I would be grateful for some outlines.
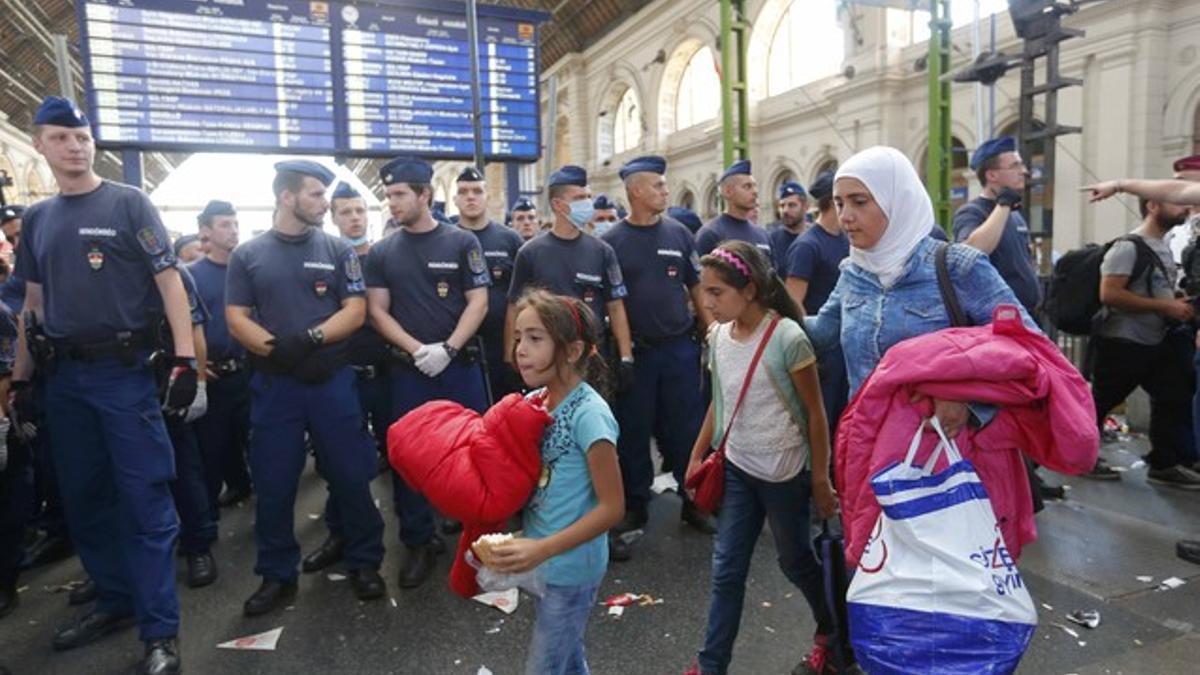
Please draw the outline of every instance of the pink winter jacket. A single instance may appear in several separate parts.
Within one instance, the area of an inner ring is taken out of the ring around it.
[[[991,326],[946,329],[906,340],[890,348],[850,403],[839,424],[835,456],[835,473],[844,521],[847,563],[855,566],[879,514],[879,506],[869,484],[870,476],[903,458],[918,426],[933,413],[929,397],[913,403],[914,394],[940,399],[994,404],[1000,408],[992,421],[980,430],[965,428],[955,440],[964,458],[971,461],[985,486],[1011,555],[1016,559],[1023,545],[1036,539],[1030,488],[1021,452],[1047,468],[1072,475],[1088,472],[1096,461],[1099,443],[1093,401],[1086,381],[1048,338],[1027,330],[1014,307],[1003,304],[995,309]],[[936,445],[936,435],[928,432],[916,459],[922,463]]]

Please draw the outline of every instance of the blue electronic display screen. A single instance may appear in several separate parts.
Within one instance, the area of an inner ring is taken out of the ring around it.
[[[384,0],[380,3],[271,0],[83,0],[77,2],[91,118],[99,146],[183,151],[226,150],[380,156],[413,153],[432,158],[470,158],[473,153],[472,98],[465,8],[458,3],[421,0]],[[492,160],[535,160],[540,152],[538,24],[546,15],[481,5],[478,18],[483,153]]]
[[[469,157],[473,151],[472,98],[469,43],[465,14],[453,3],[441,3],[437,9],[411,6],[347,5],[334,18],[334,28],[340,39],[346,103],[345,130],[351,151],[411,153],[427,156]],[[537,22],[494,17],[480,12],[478,24],[483,152],[488,157],[535,160],[540,152]]]

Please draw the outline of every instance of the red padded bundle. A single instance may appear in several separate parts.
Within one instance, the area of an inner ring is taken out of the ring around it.
[[[463,523],[463,530],[450,578],[450,587],[459,595],[470,597],[478,593],[474,570],[466,562],[464,556],[471,543],[482,534],[501,531],[509,518],[526,504],[533,492],[541,471],[540,446],[542,434],[553,420],[537,400],[527,400],[519,394],[510,394],[482,415],[451,401],[433,401],[416,408],[395,422],[388,430],[388,452],[390,462],[409,486],[423,494],[438,511]]]

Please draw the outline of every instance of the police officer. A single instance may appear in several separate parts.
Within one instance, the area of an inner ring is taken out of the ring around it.
[[[445,398],[482,412],[488,403],[479,345],[473,338],[487,315],[489,274],[478,239],[466,231],[434,220],[430,210],[432,167],[423,160],[401,156],[387,163],[379,170],[391,213],[401,226],[400,230],[371,249],[366,268],[370,317],[375,328],[391,345],[398,358],[391,371],[394,419],[428,401]],[[406,548],[399,574],[399,587],[414,588],[427,581],[436,555],[444,545],[435,533],[433,514],[425,498],[393,473],[395,506],[400,520],[400,539]]]
[[[189,264],[199,259],[204,255],[202,242],[199,236],[195,235],[183,235],[176,240],[173,246],[176,257],[181,264]]]
[[[383,557],[382,521],[368,488],[377,468],[376,451],[361,422],[361,412],[354,388],[355,374],[347,364],[348,339],[364,324],[365,304],[361,263],[350,246],[320,230],[328,205],[324,193],[334,175],[322,165],[304,159],[277,163],[273,189],[277,201],[272,229],[235,248],[228,264],[226,311],[230,332],[253,356],[250,467],[256,493],[257,574],[264,578],[260,587],[244,604],[246,616],[262,615],[288,603],[296,592],[300,550],[293,532],[293,514],[298,483],[306,461],[305,430],[310,434],[322,474],[328,480],[341,517],[346,541],[346,567],[356,595],[361,600],[382,598],[386,586],[377,571]]]
[[[16,315],[4,303],[0,301],[0,619],[12,612],[19,603],[17,587],[22,551],[22,541],[28,524],[33,516],[34,492],[33,458],[28,444],[19,442],[17,435],[10,427],[8,417],[10,412],[8,398],[18,336]]]
[[[181,669],[178,648],[179,609],[174,587],[173,544],[179,527],[168,484],[174,475],[173,453],[160,410],[154,376],[146,366],[153,340],[151,332],[160,300],[172,332],[175,357],[167,380],[166,401],[170,411],[184,411],[195,398],[197,376],[187,300],[165,229],[151,201],[138,189],[102,180],[92,169],[95,148],[85,115],[69,100],[50,96],[35,113],[33,144],[50,166],[61,194],[32,206],[24,215],[22,244],[18,249],[17,274],[27,281],[23,323],[44,325],[44,331],[31,341],[23,331],[14,369],[14,406],[28,406],[28,384],[35,366],[30,347],[46,377],[46,411],[64,505],[74,543],[99,592],[95,609],[57,631],[53,643],[55,650],[75,649],[136,621],[146,648],[143,673],[174,673]]]
[[[595,236],[600,237],[615,223],[619,220],[617,205],[611,201],[607,195],[603,194],[599,194],[593,201],[594,213],[588,231]]]
[[[702,228],[703,224],[698,215],[692,209],[681,206],[671,206],[667,212],[667,216],[676,221],[684,225],[693,236]]]
[[[487,197],[485,179],[475,167],[468,167],[457,177],[455,201],[460,217],[459,226],[470,231],[478,238],[491,279],[488,295],[488,313],[479,332],[485,348],[492,402],[497,401],[505,395],[524,388],[514,371],[504,365],[503,339],[508,290],[517,253],[524,242],[520,235],[487,219]]]
[[[386,343],[367,320],[362,327],[349,340],[349,359],[356,376],[355,383],[364,423],[371,432],[377,449],[386,455],[386,438],[387,428],[393,420],[390,387],[386,368],[387,352]],[[352,247],[364,269],[371,244],[367,228],[367,208],[365,199],[348,183],[339,182],[331,197],[332,220],[343,240]],[[326,500],[325,521],[330,534],[322,545],[303,559],[302,570],[306,573],[316,572],[342,559],[345,541],[337,501],[330,498]]]
[[[953,228],[955,240],[972,246],[985,254],[1028,312],[1033,316],[1040,301],[1040,288],[1030,242],[1029,227],[1019,210],[1025,184],[1027,169],[1017,150],[1015,137],[1007,136],[987,141],[979,146],[971,156],[970,167],[975,171],[983,189],[981,194],[958,209],[954,215]]]
[[[165,425],[175,453],[176,476],[171,488],[180,523],[179,550],[187,564],[186,582],[190,588],[199,588],[212,584],[218,576],[217,566],[210,547],[217,539],[217,510],[211,506],[204,462],[192,423],[204,416],[207,409],[206,372],[200,372],[195,399],[185,412],[170,413],[165,416]],[[191,328],[197,363],[207,363],[204,326],[210,319],[209,311],[201,300],[194,279],[187,266],[182,265],[179,269],[187,297],[192,324]],[[165,363],[174,356],[170,328],[165,321],[160,320],[160,343]],[[158,368],[160,377],[168,375],[166,369]]]
[[[592,219],[594,207],[586,172],[581,166],[565,165],[548,178],[550,204],[555,218],[553,226],[546,234],[529,242],[518,252],[508,296],[505,332],[505,359],[512,363],[512,329],[516,313],[516,303],[529,286],[539,286],[556,293],[576,297],[587,303],[600,321],[607,324],[616,342],[616,351],[620,358],[619,385],[622,389],[633,382],[633,353],[628,321],[623,300],[627,294],[616,255],[608,244],[582,230]],[[612,347],[610,343],[606,348],[611,358]]]
[[[515,203],[510,214],[512,227],[521,237],[523,241],[528,241],[538,234],[540,229],[536,208],[532,201],[525,197],[521,197]]]
[[[751,173],[751,161],[739,160],[726,169],[719,179],[719,191],[725,203],[725,211],[702,227],[695,236],[698,255],[707,255],[722,242],[728,240],[738,240],[747,242],[756,246],[770,257],[771,245],[766,231],[752,222],[753,214],[757,209],[758,192],[757,183]]]
[[[773,264],[782,277],[786,264],[788,247],[804,232],[807,224],[805,219],[808,207],[808,196],[803,186],[795,181],[786,181],[778,189],[778,206],[779,220],[776,225],[770,229],[768,235],[771,246]]]
[[[33,418],[25,420],[31,427],[31,433],[13,440],[22,447],[14,453],[32,455],[34,481],[33,516],[31,523],[44,533],[27,548],[22,558],[21,567],[32,567],[50,563],[70,557],[73,553],[62,508],[53,460],[48,444],[48,432],[43,424],[40,406],[35,404],[41,395],[34,395]],[[19,205],[8,205],[0,209],[0,229],[11,246],[14,257],[20,245],[24,208]],[[7,306],[14,316],[19,316],[23,308],[26,284],[13,269],[6,280],[0,286],[0,302]],[[72,593],[72,599],[87,599],[86,588],[80,593]],[[43,391],[36,378],[33,387],[39,392]]]
[[[249,440],[249,372],[244,348],[230,336],[225,314],[226,277],[229,259],[239,240],[239,225],[236,210],[230,202],[211,199],[197,218],[200,236],[208,241],[207,254],[187,267],[194,278],[201,301],[209,312],[209,320],[203,325],[207,352],[207,385],[208,411],[193,424],[205,464],[205,476],[210,505],[217,519],[216,507],[230,507],[246,499],[253,493],[246,461],[246,452]]]
[[[634,383],[617,400],[617,414],[622,434],[618,443],[626,505],[625,518],[615,530],[619,533],[642,528],[647,521],[653,471],[650,449],[651,435],[658,435],[658,450],[669,459],[676,479],[682,486],[689,455],[704,417],[704,404],[701,397],[700,353],[693,328],[694,320],[688,306],[689,296],[703,313],[699,283],[699,262],[692,235],[682,224],[661,215],[667,208],[666,160],[657,156],[642,156],[629,161],[618,172],[626,187],[631,213],[602,236],[616,253],[629,294],[626,300],[634,347]],[[684,496],[681,520],[710,535],[716,531],[711,519]],[[610,538],[614,554],[623,554],[624,539]]]

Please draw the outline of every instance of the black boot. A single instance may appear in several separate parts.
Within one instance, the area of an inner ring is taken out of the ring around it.
[[[244,604],[244,614],[249,617],[262,615],[281,607],[295,598],[298,590],[298,585],[295,581],[287,582],[281,582],[268,579],[264,579],[260,587]]]
[[[89,644],[113,632],[134,626],[136,622],[134,615],[112,615],[99,612],[91,612],[76,619],[71,623],[60,628],[53,638],[52,644],[54,651],[65,651]]]
[[[174,675],[181,672],[181,661],[176,638],[165,638],[147,641],[145,648],[145,655],[140,672],[144,675]]]
[[[436,538],[425,544],[413,547],[406,547],[406,554],[398,576],[398,584],[400,588],[409,589],[419,587],[428,579],[432,572],[436,556],[440,553],[439,544],[444,547],[440,540]]]
[[[684,498],[681,510],[681,520],[698,531],[705,534],[712,535],[716,534],[717,530],[716,519],[711,515],[699,509],[691,500]]]
[[[386,584],[376,569],[361,569],[348,571],[348,576],[356,596],[360,600],[372,600],[382,598],[386,591]]]
[[[314,573],[342,560],[344,551],[344,541],[341,536],[331,533],[322,545],[303,559],[302,564],[302,572],[307,573]]]
[[[69,538],[64,535],[52,535],[48,534],[27,551],[22,562],[23,567],[32,568],[60,561],[70,557],[74,554],[74,548]]]
[[[15,585],[0,586],[0,618],[3,618],[15,610],[19,603],[18,593]]]
[[[218,578],[218,568],[210,551],[204,553],[187,556],[187,584],[191,589],[200,588],[211,584]]]
[[[79,585],[69,592],[68,599],[69,606],[77,606],[93,602],[97,596],[97,589],[93,580],[89,576]]]

